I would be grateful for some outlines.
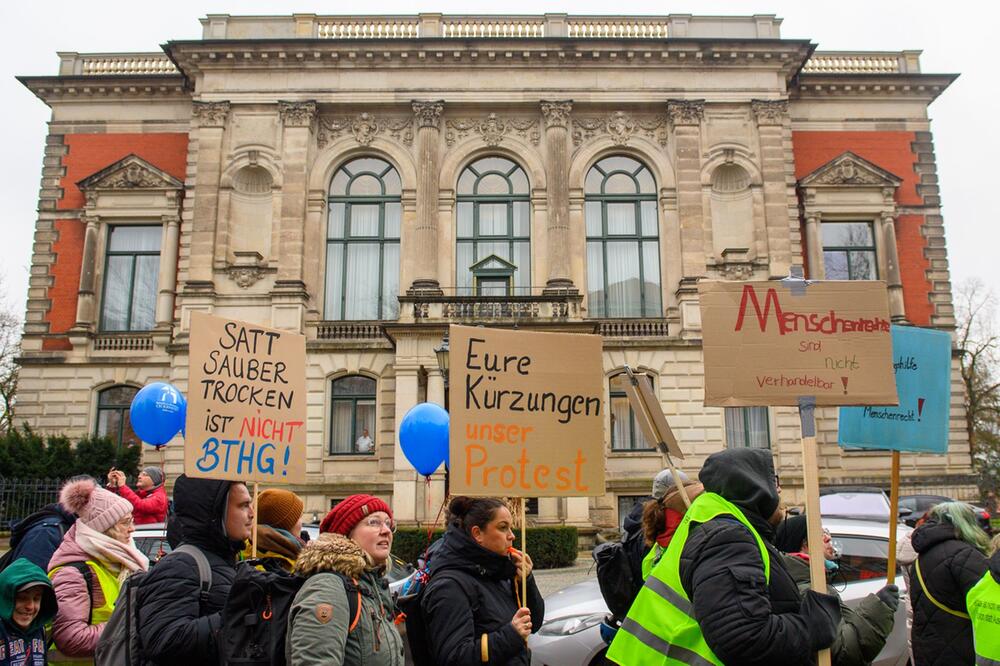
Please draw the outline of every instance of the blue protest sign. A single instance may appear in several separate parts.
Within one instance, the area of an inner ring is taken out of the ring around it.
[[[844,448],[886,449],[915,452],[946,453],[948,444],[951,368],[951,339],[948,333],[922,328],[893,325],[891,329],[894,369],[899,401],[898,407],[865,406],[840,408],[838,443]]]

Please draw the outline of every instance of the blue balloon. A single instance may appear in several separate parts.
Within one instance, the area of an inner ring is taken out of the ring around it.
[[[440,405],[425,402],[416,405],[408,411],[401,421],[399,436],[400,445],[405,456],[412,466],[422,475],[428,476],[435,472],[447,458],[449,453],[449,414]]]
[[[130,407],[130,419],[133,430],[144,442],[157,447],[164,445],[172,439],[184,426],[187,402],[183,394],[172,385],[164,382],[155,382],[145,386],[135,396]]]

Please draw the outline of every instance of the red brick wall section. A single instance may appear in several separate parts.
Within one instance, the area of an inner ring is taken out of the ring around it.
[[[157,134],[68,134],[63,138],[69,152],[62,159],[66,171],[61,181],[63,196],[56,207],[60,210],[74,210],[84,207],[84,198],[75,183],[133,153],[182,181],[185,177],[188,135],[184,133],[161,133]],[[55,222],[58,238],[52,247],[57,259],[49,269],[53,282],[48,291],[51,306],[46,318],[50,325],[50,333],[66,333],[75,322],[85,225],[77,219],[66,219]],[[71,349],[70,343],[64,338],[48,338],[43,341],[43,349]]]
[[[846,151],[850,151],[901,178],[903,182],[896,194],[897,206],[920,206],[924,203],[916,188],[920,178],[914,168],[916,157],[911,147],[916,138],[914,132],[880,132],[794,131],[793,139],[796,179],[801,179]],[[929,299],[931,285],[925,276],[930,264],[924,255],[926,240],[919,231],[925,219],[919,215],[903,215],[896,222],[897,246],[903,283],[904,303],[907,319],[915,325],[928,326],[933,309]]]

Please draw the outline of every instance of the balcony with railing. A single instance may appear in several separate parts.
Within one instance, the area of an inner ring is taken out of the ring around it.
[[[582,295],[575,290],[545,290],[541,287],[514,288],[508,295],[473,294],[471,289],[453,288],[442,292],[426,291],[415,291],[400,296],[400,323],[506,323],[551,321],[570,322],[582,321]]]
[[[155,75],[175,75],[179,73],[174,65],[164,53],[107,53],[83,54],[72,52],[59,52],[60,64],[59,72],[60,76]]]
[[[919,57],[921,51],[902,51],[900,52],[815,52],[805,65],[802,71],[805,74],[910,74],[920,72]]]

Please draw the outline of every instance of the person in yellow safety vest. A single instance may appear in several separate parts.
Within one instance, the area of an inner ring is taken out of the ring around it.
[[[967,593],[966,604],[973,629],[976,666],[1000,666],[1000,551],[995,551],[991,557],[988,570],[981,580]]]
[[[123,581],[133,572],[148,570],[148,559],[134,545],[132,538],[134,527],[131,502],[97,485],[92,478],[69,481],[61,490],[60,503],[79,518],[68,531],[49,563],[49,572],[58,602],[58,611],[53,623],[53,637],[56,649],[50,652],[49,665],[81,661],[92,662],[98,640],[113,610]]]
[[[654,567],[610,647],[606,658],[623,666],[755,664],[791,666],[813,664],[816,652],[832,644],[840,618],[839,604],[834,597],[808,590],[803,599],[773,545],[773,522],[781,519],[778,488],[770,452],[762,449],[730,449],[710,455],[698,476],[706,491],[691,504],[659,563]]]

